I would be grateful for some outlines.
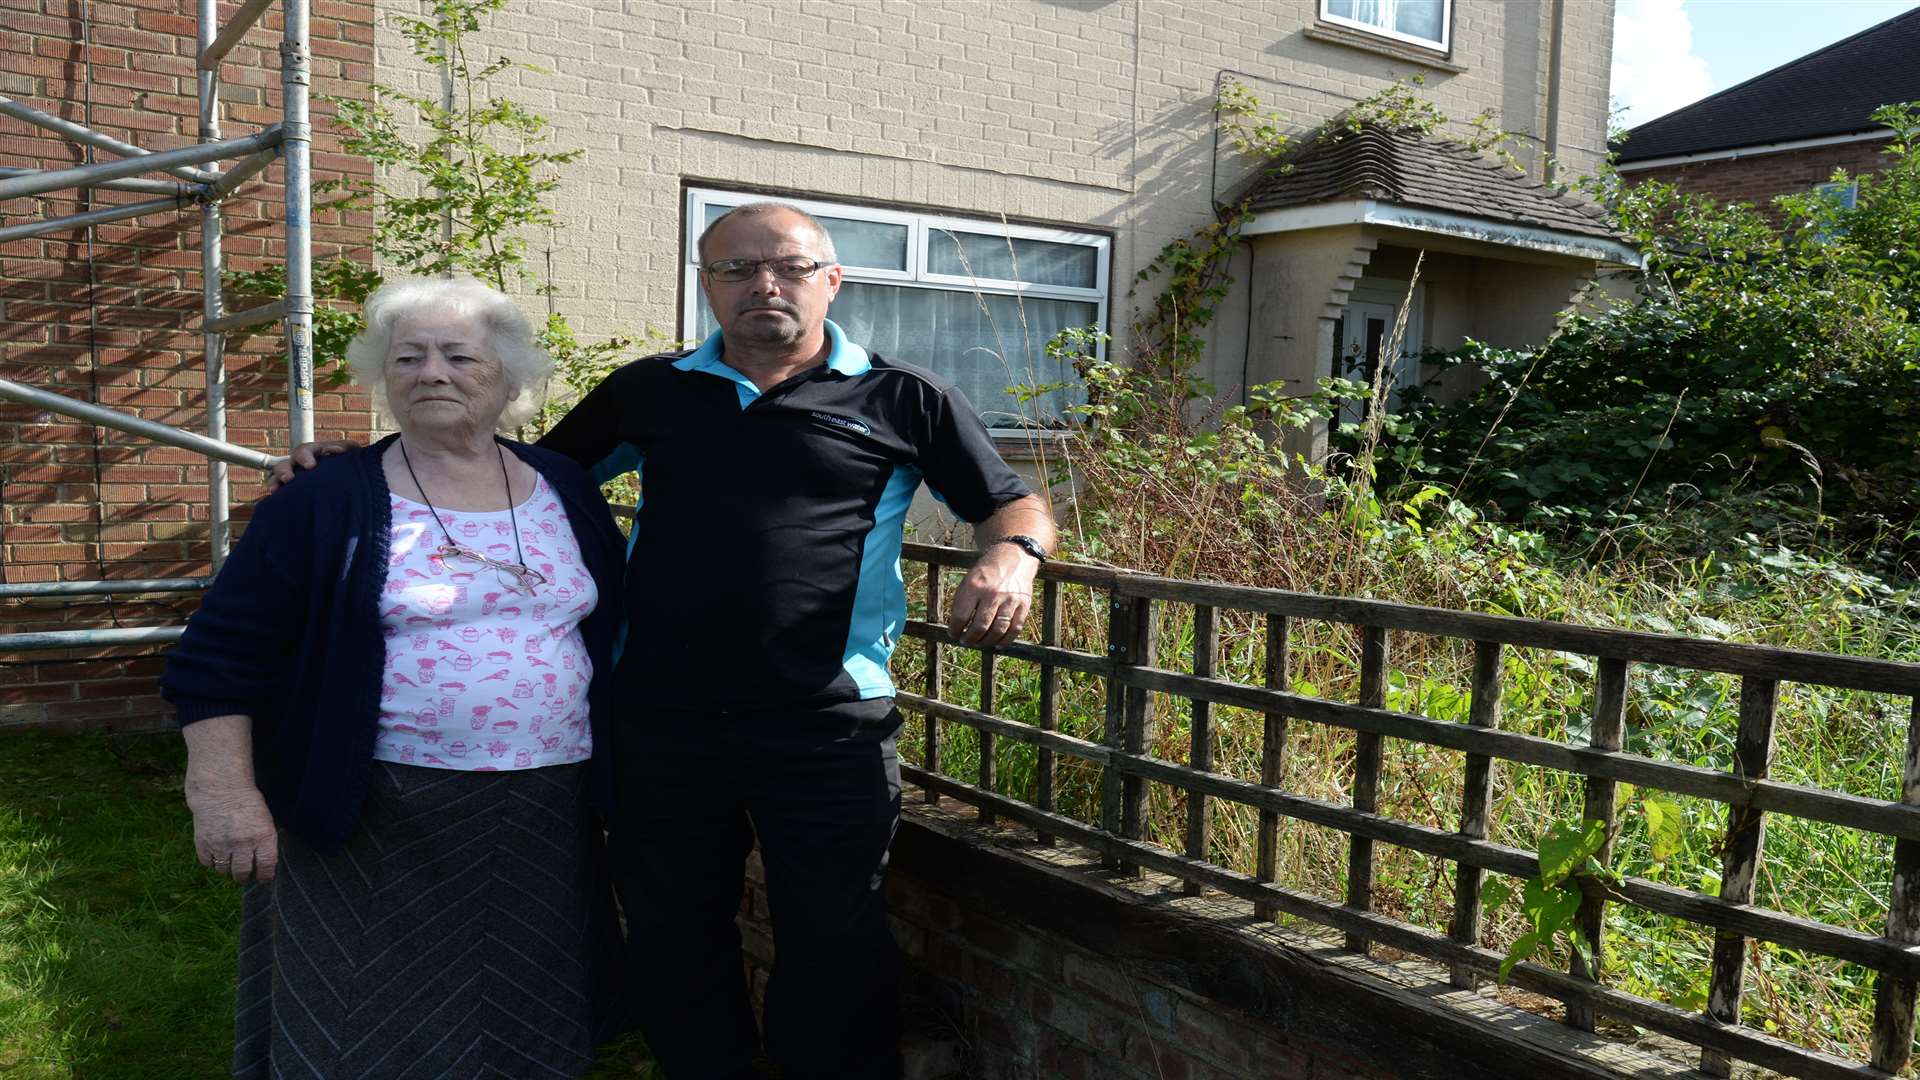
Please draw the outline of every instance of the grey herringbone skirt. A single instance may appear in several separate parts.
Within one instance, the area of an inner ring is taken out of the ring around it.
[[[493,773],[451,771],[376,762],[359,830],[342,851],[322,855],[283,831],[276,879],[247,888],[241,927],[233,1074],[245,1080],[454,1080],[471,1077],[576,1077],[592,1068],[594,1044],[608,1031],[610,970],[621,953],[599,843],[584,797],[586,767],[577,765]]]

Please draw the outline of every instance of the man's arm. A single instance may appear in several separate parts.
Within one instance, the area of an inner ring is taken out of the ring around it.
[[[954,594],[947,621],[948,629],[966,644],[994,647],[1016,638],[1032,606],[1032,586],[1041,561],[1005,537],[1022,536],[1031,538],[1050,554],[1054,549],[1057,537],[1048,505],[1040,496],[1028,495],[1006,503],[975,527],[976,544],[982,554]]]
[[[625,368],[610,375],[576,402],[537,443],[540,447],[566,455],[588,471],[597,486],[636,468],[640,461],[639,450],[624,439],[625,424],[620,396],[626,379]]]

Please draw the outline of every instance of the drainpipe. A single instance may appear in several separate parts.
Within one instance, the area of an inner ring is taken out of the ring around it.
[[[1545,159],[1543,165],[1543,177],[1546,183],[1554,182],[1560,143],[1561,83],[1562,79],[1562,47],[1565,28],[1565,0],[1552,0],[1550,13],[1549,32],[1550,36],[1547,81],[1547,112],[1545,132]]]

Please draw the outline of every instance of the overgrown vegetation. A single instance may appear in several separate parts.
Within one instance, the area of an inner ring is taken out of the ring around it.
[[[1784,227],[1747,208],[1720,208],[1658,188],[1605,191],[1627,236],[1649,254],[1636,299],[1573,313],[1542,349],[1507,354],[1475,345],[1441,362],[1483,364],[1490,381],[1464,403],[1442,408],[1414,391],[1397,415],[1376,407],[1342,433],[1334,460],[1314,463],[1286,452],[1288,433],[1335,417],[1343,400],[1382,403],[1384,371],[1371,386],[1330,379],[1304,399],[1254,386],[1241,406],[1216,401],[1195,374],[1245,209],[1229,206],[1194,238],[1170,245],[1142,276],[1159,290],[1137,305],[1138,364],[1096,364],[1090,335],[1065,334],[1053,348],[1075,359],[1089,398],[1060,455],[1070,556],[1157,573],[1920,662],[1907,585],[1913,518],[1915,363],[1912,311],[1920,235],[1911,110],[1894,110],[1896,168],[1863,184],[1853,210],[1809,196],[1788,201]],[[1610,864],[1591,861],[1606,834],[1582,820],[1582,781],[1547,769],[1505,765],[1496,769],[1493,839],[1543,854],[1539,879],[1489,887],[1485,944],[1564,968],[1575,901],[1569,873],[1628,874],[1716,895],[1727,816],[1718,803],[1623,787]],[[1908,703],[1885,696],[1791,685],[1779,701],[1775,778],[1878,798],[1897,798]],[[1891,869],[1890,840],[1777,816],[1771,824],[1754,903],[1878,936],[1883,932]],[[1851,965],[1757,944],[1744,1005],[1745,1023],[1809,1047],[1863,1059],[1872,1021],[1872,977]],[[1733,678],[1637,664],[1629,686],[1628,751],[1717,770],[1732,770],[1739,686]],[[1712,934],[1622,905],[1609,905],[1603,968],[1611,984],[1688,1009],[1704,1008]],[[1516,648],[1505,656],[1502,728],[1575,744],[1588,740],[1596,674],[1587,658]],[[1399,634],[1390,666],[1388,707],[1465,723],[1473,658],[1467,644]],[[1458,827],[1461,758],[1452,752],[1390,742],[1380,799],[1383,814],[1444,829]],[[1441,931],[1452,915],[1452,864],[1381,845],[1373,899],[1377,910]],[[1360,644],[1352,628],[1304,621],[1294,629],[1288,687],[1301,694],[1355,700]],[[1293,724],[1284,790],[1337,803],[1351,797],[1352,734]],[[1279,880],[1332,901],[1345,896],[1345,837],[1310,825],[1282,823]],[[1335,139],[1362,122],[1435,135],[1447,119],[1403,84],[1328,126]],[[1220,114],[1236,149],[1283,154],[1285,124],[1242,87],[1227,87]],[[1213,768],[1246,780],[1260,779],[1262,718],[1217,708]],[[1222,618],[1220,674],[1259,684],[1266,664],[1264,626],[1246,615]],[[1094,740],[1104,731],[1105,684],[1070,674],[1062,677],[1061,729]],[[1211,857],[1244,872],[1254,870],[1256,814],[1218,806]],[[1104,596],[1070,587],[1062,643],[1097,654],[1106,650]],[[996,711],[1037,721],[1038,671],[1003,658],[996,671]],[[1155,696],[1153,755],[1186,761],[1191,721],[1183,703]],[[1061,811],[1098,822],[1098,772],[1063,761],[1057,779]],[[1184,848],[1186,796],[1151,784],[1150,840]],[[1191,611],[1167,604],[1159,614],[1162,666],[1192,664]],[[1034,752],[1002,741],[996,753],[1002,791],[1034,797]],[[971,778],[980,748],[970,729],[941,726],[943,772]],[[978,692],[978,669],[966,655],[950,658],[947,699],[966,703]],[[903,685],[913,686],[922,652],[908,647],[899,657]],[[906,739],[910,756],[924,751],[924,726]]]
[[[1883,108],[1876,117],[1896,132],[1885,172],[1860,177],[1854,206],[1813,192],[1779,200],[1777,222],[1750,205],[1727,206],[1656,183],[1602,188],[1619,229],[1647,258],[1628,299],[1595,294],[1538,349],[1500,349],[1476,343],[1428,359],[1436,372],[1467,363],[1486,374],[1486,385],[1463,400],[1443,405],[1414,392],[1388,435],[1383,481],[1417,487],[1435,483],[1499,520],[1542,531],[1593,556],[1648,560],[1705,556],[1746,561],[1835,556],[1872,573],[1904,579],[1920,576],[1920,299],[1920,107]]]

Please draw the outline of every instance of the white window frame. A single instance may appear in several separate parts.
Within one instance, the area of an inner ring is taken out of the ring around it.
[[[1451,24],[1454,5],[1454,0],[1442,0],[1441,38],[1437,41],[1408,34],[1390,28],[1331,14],[1329,10],[1329,0],[1319,0],[1319,18],[1324,22],[1450,55]]]
[[[814,215],[908,226],[906,270],[893,270],[842,265],[842,280],[944,291],[977,291],[988,294],[1090,302],[1096,306],[1096,325],[1103,330],[1108,328],[1112,237],[1098,233],[833,202],[748,191],[691,187],[686,188],[686,245],[682,261],[683,276],[681,322],[684,337],[698,324],[700,298],[698,245],[710,207],[733,207],[769,200],[792,204]],[[937,232],[953,231],[1087,246],[1095,250],[1095,286],[1077,287],[936,273],[927,269],[929,245]],[[996,439],[1024,440],[1037,433],[1031,429],[1002,427],[989,429]],[[1097,342],[1097,359],[1106,360],[1106,343]],[[899,357],[910,363],[921,362],[915,357]],[[990,410],[990,403],[977,403],[978,407]]]

